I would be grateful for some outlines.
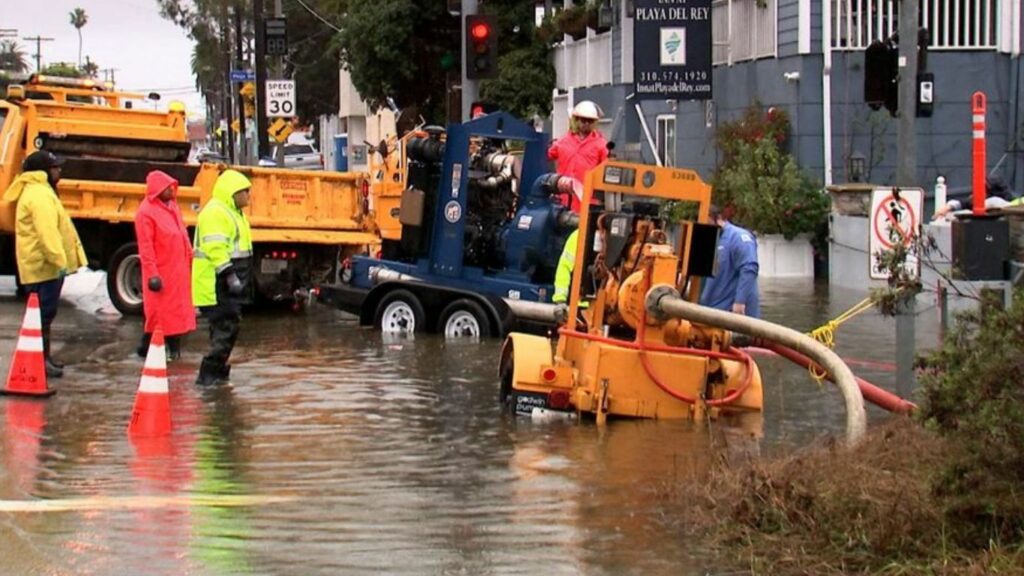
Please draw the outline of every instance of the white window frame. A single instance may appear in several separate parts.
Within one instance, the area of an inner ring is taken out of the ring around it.
[[[677,139],[676,128],[677,124],[675,115],[669,114],[665,114],[656,116],[656,151],[664,166],[669,167],[675,167],[677,159],[676,152]]]
[[[712,0],[712,65],[731,65],[737,62],[777,56],[778,0]]]

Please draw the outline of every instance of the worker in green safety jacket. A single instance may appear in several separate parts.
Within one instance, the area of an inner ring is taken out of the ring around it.
[[[230,367],[228,362],[240,330],[241,308],[247,301],[251,291],[252,243],[249,223],[242,210],[249,204],[251,183],[247,177],[235,170],[226,170],[218,178],[214,186],[212,197],[200,211],[195,231],[192,270],[192,302],[209,321],[211,349],[203,359],[197,380],[198,385],[205,387],[229,381]]]
[[[552,302],[557,304],[567,302],[574,267],[576,260],[576,253],[578,241],[578,229],[572,232],[568,237],[565,242],[562,253],[557,265],[554,282],[554,293],[552,298]]]

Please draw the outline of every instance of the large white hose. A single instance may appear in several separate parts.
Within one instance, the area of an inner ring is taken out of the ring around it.
[[[701,324],[719,327],[732,331],[775,342],[804,354],[815,361],[829,373],[842,394],[846,411],[846,441],[852,445],[858,443],[866,434],[866,416],[863,399],[854,374],[836,353],[813,338],[795,330],[766,321],[701,306],[682,299],[671,286],[655,286],[647,294],[645,303],[649,314],[659,317],[675,317]]]

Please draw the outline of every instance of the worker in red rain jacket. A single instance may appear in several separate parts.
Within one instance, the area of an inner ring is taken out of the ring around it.
[[[583,184],[585,174],[606,160],[609,154],[606,140],[600,132],[595,129],[600,113],[597,106],[592,101],[581,101],[573,109],[568,132],[552,144],[548,151],[548,158],[556,161],[557,172],[562,175],[573,177]],[[568,205],[575,212],[579,212],[580,198],[571,196]]]
[[[192,303],[191,284],[192,247],[177,203],[178,181],[162,171],[152,171],[147,176],[146,198],[136,212],[135,227],[142,270],[143,298],[145,316],[144,335],[138,351],[140,356],[146,356],[154,329],[160,328],[166,337],[167,357],[172,360],[180,357],[180,337],[196,328],[195,310]]]

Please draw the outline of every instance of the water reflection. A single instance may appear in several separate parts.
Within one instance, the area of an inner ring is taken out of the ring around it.
[[[675,482],[723,457],[738,460],[779,453],[843,430],[843,401],[831,385],[816,386],[805,371],[775,357],[757,358],[765,385],[765,413],[716,422],[620,421],[601,428],[590,422],[536,422],[504,414],[498,405],[495,369],[501,341],[451,344],[432,336],[391,339],[358,327],[353,318],[320,308],[304,316],[248,315],[235,352],[232,387],[201,392],[191,384],[202,353],[201,336],[188,345],[182,362],[171,365],[171,405],[174,433],[166,438],[132,443],[125,432],[142,364],[132,353],[139,323],[100,321],[77,311],[62,315],[74,360],[57,396],[43,404],[4,398],[0,494],[5,499],[163,498],[156,507],[125,503],[60,512],[0,514],[0,555],[11,573],[286,574],[703,574],[700,550],[681,536],[664,494]],[[864,296],[800,283],[764,283],[763,306],[766,317],[806,331],[834,317]],[[841,329],[839,352],[879,366],[891,359],[891,322],[870,313]],[[0,302],[2,324],[16,326],[20,307]],[[892,372],[882,369],[857,374],[884,386],[891,384]]]

